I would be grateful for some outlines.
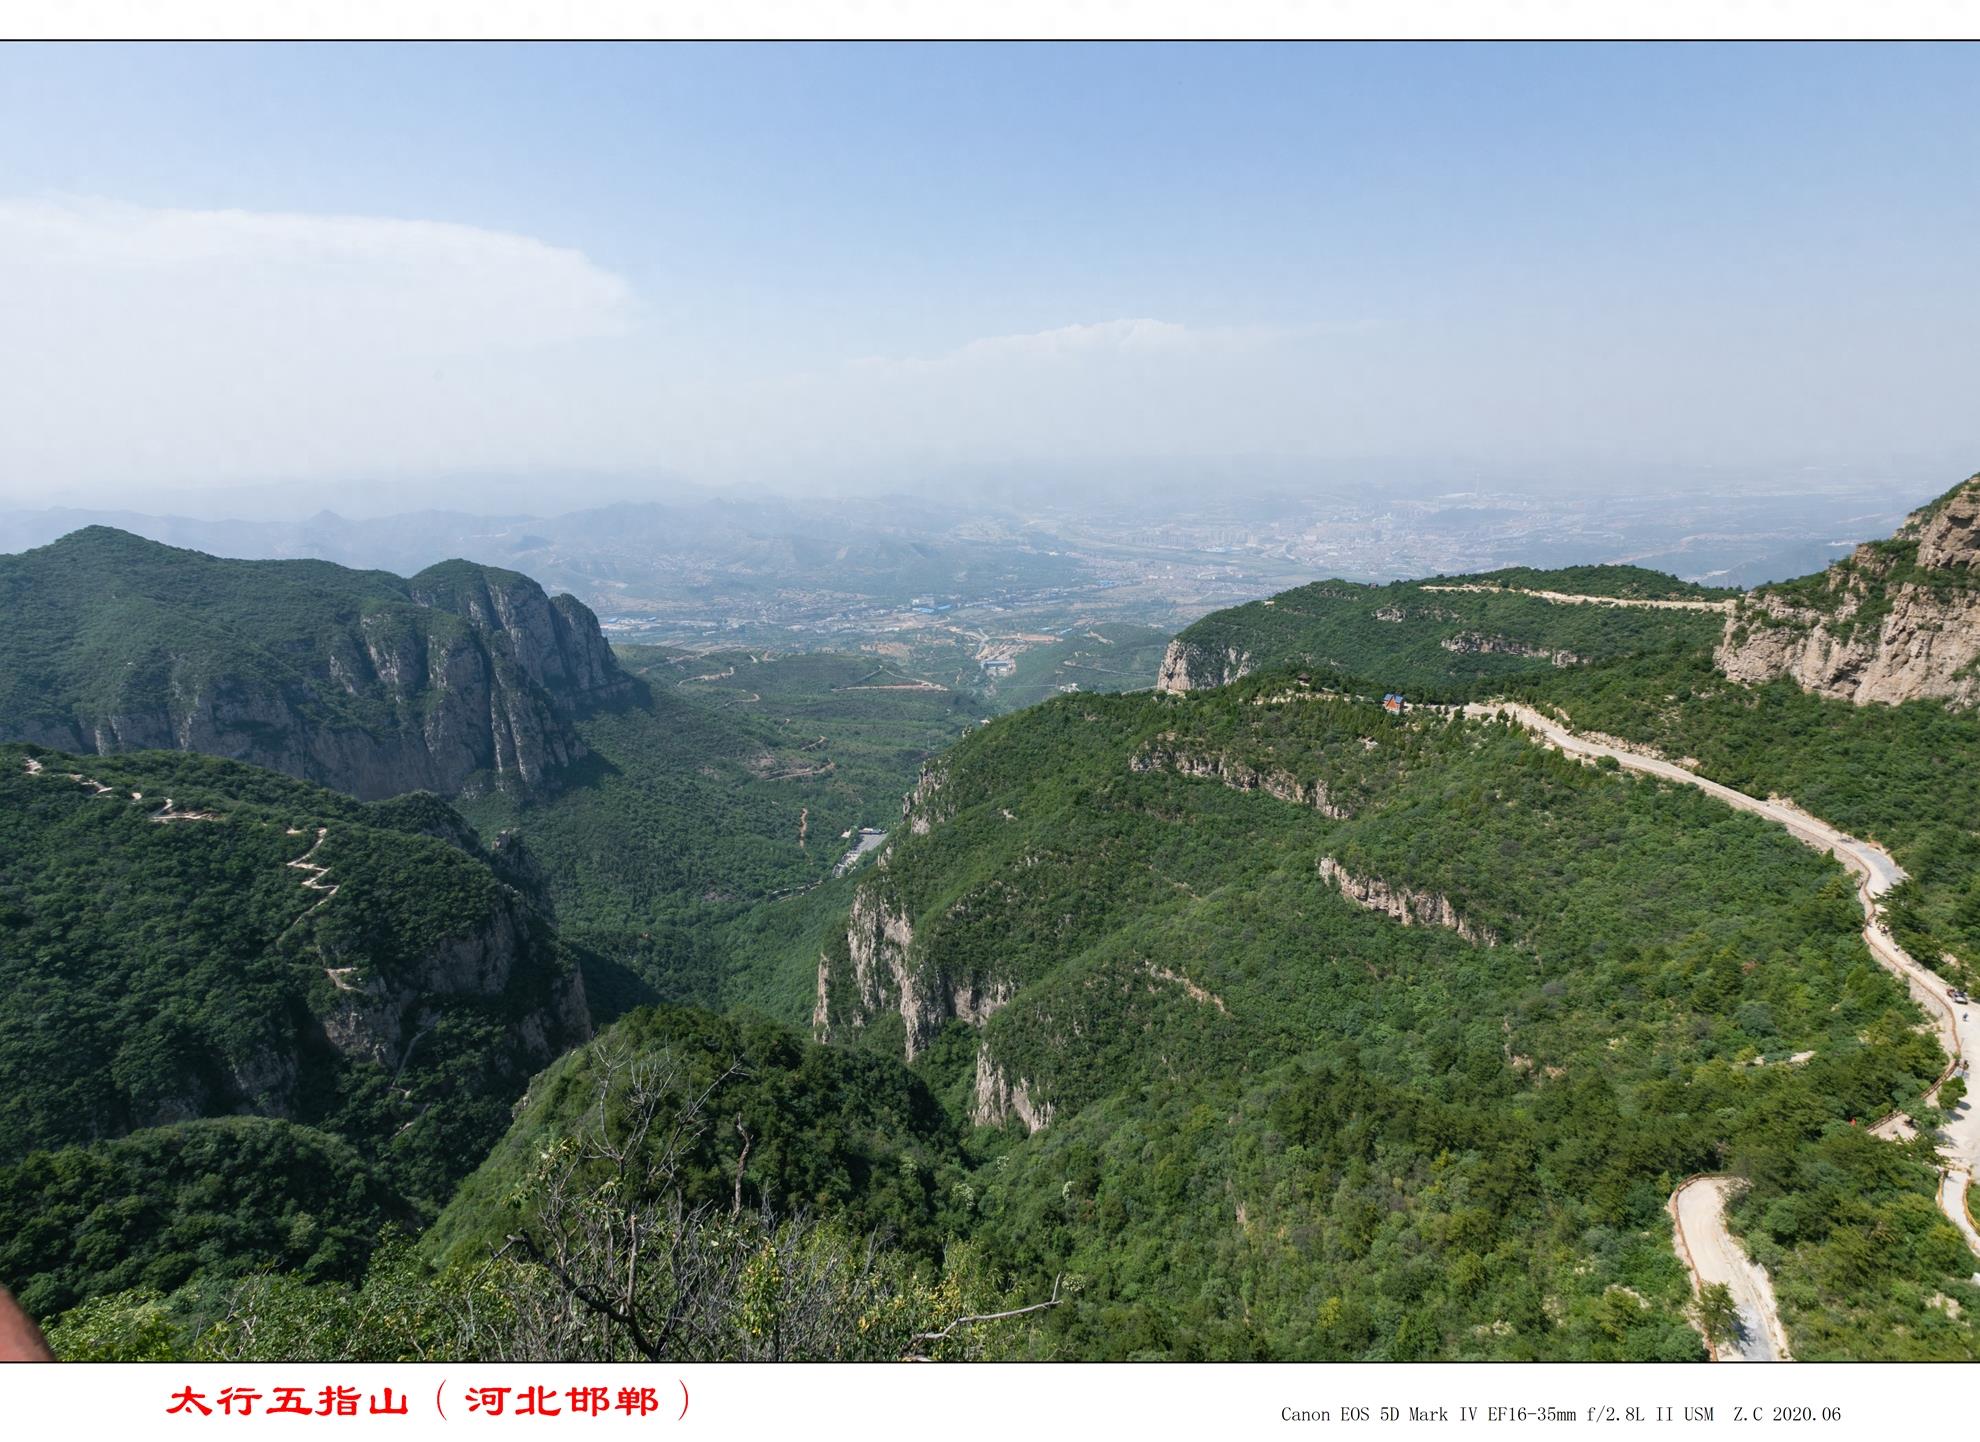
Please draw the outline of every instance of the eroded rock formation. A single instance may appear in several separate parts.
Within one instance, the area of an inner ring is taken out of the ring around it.
[[[1805,690],[1862,705],[1934,699],[1958,708],[1980,704],[1980,477],[1975,477],[1909,518],[1891,541],[1864,544],[1820,576],[1757,591],[1739,601],[1729,618],[1714,661],[1731,679],[1751,684],[1786,677]]]
[[[1320,878],[1335,885],[1345,898],[1366,909],[1382,912],[1405,926],[1437,926],[1454,931],[1464,939],[1478,945],[1496,946],[1499,938],[1489,929],[1476,924],[1462,915],[1447,896],[1426,890],[1394,886],[1378,878],[1358,876],[1346,870],[1333,856],[1321,856],[1318,866]]]

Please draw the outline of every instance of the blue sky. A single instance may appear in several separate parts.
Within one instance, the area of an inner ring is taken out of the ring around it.
[[[1537,47],[6,47],[0,57],[0,308],[20,329],[0,360],[0,485],[90,494],[112,484],[538,466],[803,485],[970,463],[1258,455],[1456,459],[1494,470],[1558,464],[1882,468],[1979,462],[1980,53],[1952,47]]]

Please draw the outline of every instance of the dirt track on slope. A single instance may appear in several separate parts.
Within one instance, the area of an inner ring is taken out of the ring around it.
[[[1775,822],[1805,844],[1835,856],[1857,879],[1858,899],[1865,915],[1862,937],[1877,963],[1903,980],[1908,990],[1933,1019],[1940,1043],[1951,1059],[1941,1082],[1980,1046],[1980,1022],[1974,1019],[1975,1005],[1952,1002],[1949,984],[1905,952],[1885,926],[1878,898],[1907,877],[1905,872],[1883,848],[1853,837],[1783,798],[1759,799],[1700,776],[1668,760],[1609,741],[1583,737],[1527,706],[1501,702],[1466,704],[1463,714],[1476,718],[1507,716],[1562,753],[1584,757],[1612,756],[1622,767],[1699,788],[1728,805]],[[1941,1130],[1939,1207],[1979,1258],[1980,1237],[1965,1209],[1965,1193],[1980,1159],[1980,1111],[1971,1099],[1964,1101]],[[1694,1206],[1694,1232],[1678,1234],[1707,1251],[1738,1246],[1725,1230],[1722,1205],[1708,1214]],[[1902,1111],[1872,1126],[1873,1134],[1898,1141],[1914,1134]],[[1939,1083],[1935,1083],[1923,1100],[1936,1098]],[[1678,1195],[1673,1194],[1673,1216],[1678,1216]]]
[[[1740,1183],[1728,1177],[1706,1176],[1689,1179],[1674,1192],[1669,1203],[1679,1255],[1691,1272],[1695,1296],[1707,1285],[1724,1284],[1730,1289],[1739,1316],[1740,1334],[1728,1344],[1712,1347],[1714,1361],[1771,1361],[1792,1360],[1767,1271],[1751,1260],[1725,1226],[1724,1207]]]
[[[1464,592],[1490,594],[1522,595],[1559,604],[1581,604],[1628,608],[1684,610],[1729,613],[1733,605],[1731,600],[1716,601],[1612,597],[1472,584],[1434,585],[1422,584],[1419,589],[1428,592]]]

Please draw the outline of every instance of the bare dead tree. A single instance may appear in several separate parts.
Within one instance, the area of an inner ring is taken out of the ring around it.
[[[926,1354],[917,1350],[938,1342],[947,1340],[963,1328],[985,1323],[1005,1320],[1054,1308],[1061,1303],[1060,1289],[1063,1277],[1055,1277],[1051,1295],[1047,1301],[995,1312],[967,1315],[954,1319],[940,1330],[917,1333],[912,1339],[913,1346],[903,1360],[927,1360]]]
[[[740,1216],[742,1203],[742,1183],[750,1149],[753,1139],[745,1127],[742,1116],[738,1114],[735,1120],[735,1128],[741,1139],[742,1143],[735,1173],[731,1216]]]
[[[508,1247],[549,1274],[562,1296],[535,1316],[545,1344],[570,1345],[585,1341],[582,1313],[603,1322],[639,1356],[653,1361],[673,1354],[677,1339],[702,1303],[712,1260],[701,1246],[705,1207],[688,1208],[681,1199],[680,1170],[685,1151],[700,1131],[704,1107],[718,1089],[741,1072],[733,1065],[696,1092],[689,1092],[675,1058],[665,1053],[634,1055],[606,1045],[589,1058],[595,1077],[592,1101],[575,1130],[543,1155],[533,1222],[508,1237]]]
[[[726,1209],[688,1200],[685,1169],[714,1096],[742,1071],[736,1065],[697,1089],[674,1058],[664,1053],[632,1054],[608,1044],[587,1059],[593,1075],[591,1098],[577,1126],[543,1152],[528,1192],[528,1216],[489,1265],[505,1267],[499,1317],[478,1323],[476,1355],[517,1360],[779,1360],[957,1355],[956,1341],[974,1328],[1059,1305],[1059,1288],[1047,1302],[1002,1312],[976,1311],[933,1329],[928,1310],[956,1293],[919,1277],[913,1262],[800,1213],[779,1217],[767,1204],[745,1211],[742,1182],[755,1138],[739,1113],[732,1122],[741,1144]]]

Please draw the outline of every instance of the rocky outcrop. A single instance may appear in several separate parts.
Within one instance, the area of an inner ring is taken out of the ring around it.
[[[1047,1127],[1053,1118],[1053,1106],[1035,1093],[1032,1084],[1024,1078],[1010,1079],[993,1057],[988,1043],[980,1043],[978,1048],[971,1119],[978,1126],[1002,1126],[1012,1115],[1022,1121],[1028,1132],[1034,1133]]]
[[[1473,631],[1464,631],[1444,639],[1438,644],[1447,651],[1462,654],[1501,654],[1548,659],[1554,666],[1563,668],[1582,664],[1584,658],[1569,650],[1535,646],[1512,638]]]
[[[1213,778],[1236,791],[1259,791],[1295,805],[1310,806],[1324,816],[1334,819],[1346,819],[1352,812],[1331,800],[1324,782],[1305,783],[1284,770],[1265,770],[1220,754],[1193,753],[1173,745],[1158,744],[1129,760],[1130,770],[1139,773],[1166,771],[1187,776]]]
[[[527,576],[451,561],[408,580],[311,562],[240,562],[164,547],[104,528],[91,528],[43,550],[0,560],[0,586],[15,611],[13,636],[0,637],[0,660],[17,672],[13,685],[0,684],[0,737],[100,755],[156,748],[195,751],[269,767],[368,800],[420,789],[456,796],[495,786],[538,789],[586,752],[571,722],[586,710],[634,696],[638,683],[620,671],[591,613],[571,596],[549,597]],[[89,653],[62,654],[84,634],[96,638]],[[116,579],[71,584],[74,575]]]
[[[1980,582],[1980,475],[1971,478],[1935,503],[1908,519],[1906,530],[1916,528],[1918,544],[1917,564],[1925,569],[1963,572]]]
[[[30,1114],[35,1133],[0,1138],[0,1158],[18,1143],[90,1140],[212,1116],[247,1115],[296,1120],[384,1147],[431,1112],[437,1119],[407,1144],[446,1166],[473,1158],[472,1128],[499,1114],[532,1074],[590,1034],[583,978],[554,932],[526,854],[511,836],[489,851],[447,804],[424,792],[366,806],[244,766],[214,761],[191,767],[169,754],[96,761],[9,747],[0,770],[1,810],[16,821],[0,844],[0,873],[21,879],[14,896],[31,935],[60,937],[48,919],[92,907],[120,918],[43,956],[50,982],[33,1003],[53,1035],[90,1038],[69,1057],[42,1047],[31,1064],[87,1104]],[[72,817],[123,809],[140,824],[74,826]],[[21,1062],[19,1027],[0,1027],[0,1049]],[[180,781],[199,788],[198,806],[171,795]]]
[[[833,949],[820,954],[813,1017],[814,1036],[821,1041],[843,1038],[893,1011],[903,1021],[905,1059],[911,1063],[948,1021],[955,1019],[978,1028],[1011,1000],[1014,990],[1009,982],[975,975],[950,976],[924,964],[915,951],[915,934],[909,919],[873,887],[864,885],[856,894],[848,917],[844,951],[835,964]]]
[[[936,825],[951,818],[954,807],[944,792],[947,765],[939,759],[923,763],[914,787],[903,799],[902,812],[903,822],[912,835],[925,835]]]
[[[1498,945],[1498,938],[1490,929],[1474,924],[1461,914],[1447,896],[1426,890],[1392,886],[1378,878],[1357,876],[1349,872],[1332,856],[1321,856],[1318,866],[1320,878],[1337,886],[1343,896],[1365,909],[1382,912],[1405,926],[1436,926],[1451,930],[1469,942],[1489,947]]]
[[[635,684],[618,666],[592,612],[570,595],[548,596],[537,583],[519,574],[454,561],[421,573],[409,582],[409,593],[415,603],[464,618],[502,658],[511,661],[526,680],[542,690],[553,710],[565,714],[631,694]]]
[[[1159,669],[1156,688],[1159,692],[1178,693],[1227,685],[1250,673],[1251,661],[1250,654],[1234,646],[1216,650],[1199,646],[1178,636],[1169,643]]]
[[[1785,676],[1804,690],[1864,706],[1933,698],[1956,708],[1980,705],[1980,476],[1911,516],[1891,541],[1863,545],[1818,577],[1756,591],[1736,604],[1715,654],[1715,663],[1731,679],[1753,685]]]
[[[504,887],[490,913],[437,944],[411,967],[395,968],[389,977],[362,965],[326,968],[342,973],[329,1006],[318,1014],[325,1039],[344,1057],[372,1061],[396,1074],[405,1064],[422,1034],[440,1020],[444,1008],[455,1003],[509,999],[517,1004],[518,1017],[509,1037],[510,1069],[526,1076],[590,1036],[589,1014],[581,976],[575,967],[535,968],[529,977],[522,976],[523,965],[551,944],[524,897]],[[330,955],[331,963],[358,959]]]

